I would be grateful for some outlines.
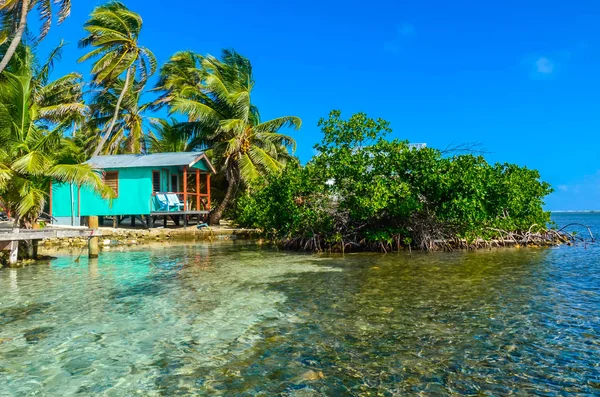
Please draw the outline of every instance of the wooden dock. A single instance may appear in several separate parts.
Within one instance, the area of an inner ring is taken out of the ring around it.
[[[5,228],[0,228],[0,250],[6,250],[10,251],[9,256],[9,264],[14,265],[18,259],[18,253],[19,241],[32,241],[33,251],[34,258],[37,254],[37,243],[41,240],[59,238],[66,238],[81,237],[88,238],[101,236],[101,232],[96,229],[81,229],[59,228],[51,228],[35,230],[31,229]]]

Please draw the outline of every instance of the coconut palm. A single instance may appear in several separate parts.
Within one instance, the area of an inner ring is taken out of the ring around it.
[[[143,85],[156,69],[156,59],[150,50],[137,44],[142,25],[142,18],[136,13],[129,10],[122,2],[113,1],[94,9],[84,27],[88,35],[78,43],[81,48],[93,47],[93,50],[79,59],[80,62],[92,59],[96,59],[92,69],[93,83],[97,86],[107,89],[113,88],[116,81],[125,73],[125,77],[121,90],[114,107],[113,116],[93,155],[99,155],[109,138],[113,137],[112,133],[120,113],[120,107],[124,98],[130,87],[135,81]]]
[[[102,130],[114,119],[114,109],[118,109],[118,114],[111,134],[107,139],[106,153],[142,153],[145,149],[145,132],[149,129],[147,124],[157,122],[157,119],[146,115],[152,103],[141,103],[144,85],[136,82],[130,85],[128,90],[124,91],[125,81],[118,79],[108,88],[97,93],[91,101],[92,116],[88,127],[95,131]],[[121,104],[117,106],[121,95],[122,99]]]
[[[161,68],[159,74],[159,79],[153,91],[160,93],[159,98],[154,102],[153,107],[159,109],[167,105],[171,104],[176,97],[183,98],[196,92],[201,85],[203,73],[201,69],[201,64],[202,57],[192,51],[182,51],[174,54]]]
[[[4,70],[12,57],[21,41],[26,28],[28,14],[33,8],[37,8],[39,12],[41,21],[41,26],[39,34],[39,40],[43,39],[47,34],[51,26],[53,15],[53,4],[58,10],[58,24],[62,23],[70,14],[71,8],[71,0],[0,0],[0,20],[1,26],[0,41],[3,43],[12,36],[10,43],[6,50],[0,63],[0,73]]]
[[[185,128],[185,124],[180,123],[173,117],[168,120],[161,119],[154,123],[154,131],[150,131],[147,137],[147,148],[149,152],[154,153],[185,152],[194,151],[201,147],[202,143],[191,132],[189,128]]]
[[[39,216],[43,210],[52,180],[80,185],[90,185],[107,197],[111,194],[110,189],[104,186],[101,176],[88,165],[77,164],[76,159],[70,157],[64,133],[72,128],[73,123],[81,120],[87,110],[83,100],[81,75],[75,73],[71,73],[52,81],[48,77],[52,69],[53,62],[60,56],[60,47],[52,53],[50,59],[39,67],[30,49],[21,45],[0,77],[0,193],[3,203],[15,216],[15,220],[23,226],[30,226]]]
[[[170,102],[171,111],[187,116],[189,121],[185,127],[190,130],[201,147],[208,148],[207,153],[221,172],[225,175],[227,186],[224,198],[211,215],[211,223],[218,223],[235,194],[237,187],[241,184],[248,184],[259,176],[267,173],[280,171],[290,157],[288,149],[295,150],[295,140],[278,132],[285,127],[301,128],[301,120],[296,117],[288,116],[262,122],[257,108],[251,104],[250,96],[254,83],[251,64],[248,59],[231,50],[224,50],[221,61],[210,55],[201,59],[202,80],[199,86],[187,85],[182,95],[176,95]]]

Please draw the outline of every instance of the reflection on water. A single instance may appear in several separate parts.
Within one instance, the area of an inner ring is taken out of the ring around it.
[[[503,250],[494,252],[378,255],[314,256],[261,250],[251,245],[196,245],[139,251],[103,253],[98,260],[74,262],[75,256],[62,256],[49,264],[0,272],[0,396],[67,395],[258,395],[321,396],[354,395],[455,394],[491,395],[520,394],[600,394],[600,248],[596,246],[549,249]]]

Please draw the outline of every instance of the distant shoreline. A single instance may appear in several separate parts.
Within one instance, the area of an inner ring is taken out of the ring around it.
[[[558,210],[554,211],[549,211],[554,214],[555,213],[600,213],[600,210]]]

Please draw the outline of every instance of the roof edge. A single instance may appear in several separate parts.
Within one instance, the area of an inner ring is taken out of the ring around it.
[[[211,172],[214,174],[218,173],[216,171],[216,170],[204,152],[202,152],[199,156],[194,159],[188,166],[191,167],[195,164],[202,160],[206,160],[206,162],[210,168]]]

